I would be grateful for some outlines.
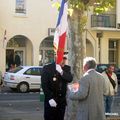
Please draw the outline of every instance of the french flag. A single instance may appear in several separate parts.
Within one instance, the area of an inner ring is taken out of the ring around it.
[[[53,42],[54,46],[54,50],[56,54],[56,63],[58,64],[62,61],[64,53],[65,42],[66,38],[66,33],[68,25],[67,18],[67,14],[68,4],[66,0],[62,0],[59,14],[56,28],[54,36],[54,44]]]

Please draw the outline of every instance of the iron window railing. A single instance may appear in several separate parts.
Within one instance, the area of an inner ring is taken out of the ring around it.
[[[26,9],[16,9],[16,11],[15,9],[16,13],[21,13],[26,14]]]
[[[116,28],[116,15],[114,14],[103,14],[99,15],[91,15],[91,27],[105,27],[112,28]]]

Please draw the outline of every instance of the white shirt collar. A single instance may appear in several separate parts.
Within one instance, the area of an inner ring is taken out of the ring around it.
[[[87,73],[94,70],[96,69],[89,69],[87,72]]]
[[[89,69],[89,70],[85,72],[83,76],[84,76],[90,72],[91,71],[95,71],[95,69]]]

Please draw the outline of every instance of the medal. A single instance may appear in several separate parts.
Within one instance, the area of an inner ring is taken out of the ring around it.
[[[53,77],[53,81],[56,81],[56,77]]]

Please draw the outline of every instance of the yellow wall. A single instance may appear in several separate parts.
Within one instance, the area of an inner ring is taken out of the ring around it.
[[[0,52],[0,58],[2,58],[0,61],[0,70],[5,71],[5,66],[6,52],[5,54],[6,49],[3,48],[3,39],[5,29],[7,32],[7,40],[9,40],[13,37],[17,35],[24,35],[27,39],[28,37],[26,50],[25,57],[30,58],[25,61],[26,65],[39,65],[39,47],[42,40],[44,40],[44,38],[48,37],[48,28],[55,28],[57,20],[58,14],[58,13],[57,9],[52,7],[52,2],[49,1],[51,0],[26,0],[26,15],[21,15],[15,14],[15,0],[1,0],[0,3]],[[87,44],[86,46],[86,50],[85,50],[87,54],[91,55],[96,58],[97,62],[99,59],[98,38],[96,37],[96,33],[100,31],[104,32],[103,33],[103,37],[101,39],[101,63],[108,63],[108,41],[111,37],[112,38],[120,39],[120,31],[116,29],[112,30],[108,29],[104,30],[105,29],[91,29],[91,20],[92,9],[91,8],[91,12],[86,13],[87,17],[88,15],[88,22],[86,26],[87,32],[87,34],[84,34],[84,42],[86,38],[91,42],[92,49],[90,49],[91,47],[87,48]],[[120,55],[118,55],[118,56],[119,66],[120,64]]]
[[[29,48],[26,48],[28,53],[26,54],[30,59],[26,61],[26,65],[30,65],[33,61],[33,65],[38,65],[39,63],[39,57],[38,59],[39,53],[39,47],[42,40],[48,36],[48,28],[55,28],[58,15],[58,13],[57,9],[52,7],[52,2],[51,2],[48,0],[26,0],[26,15],[19,15],[15,13],[15,0],[1,0],[0,3],[0,41],[1,39],[0,46],[0,51],[2,51],[2,53],[0,53],[0,58],[2,55],[3,59],[0,62],[0,69],[1,67],[2,71],[5,71],[5,57],[6,59],[5,50],[2,46],[2,39],[4,35],[4,32],[6,29],[7,33],[7,40],[11,40],[9,39],[17,35],[23,35],[28,38],[31,41],[32,45],[31,47],[33,47],[32,51],[29,51]],[[33,52],[33,56],[30,56],[29,52]],[[29,45],[29,42],[28,43]],[[31,60],[32,59],[34,60]]]

